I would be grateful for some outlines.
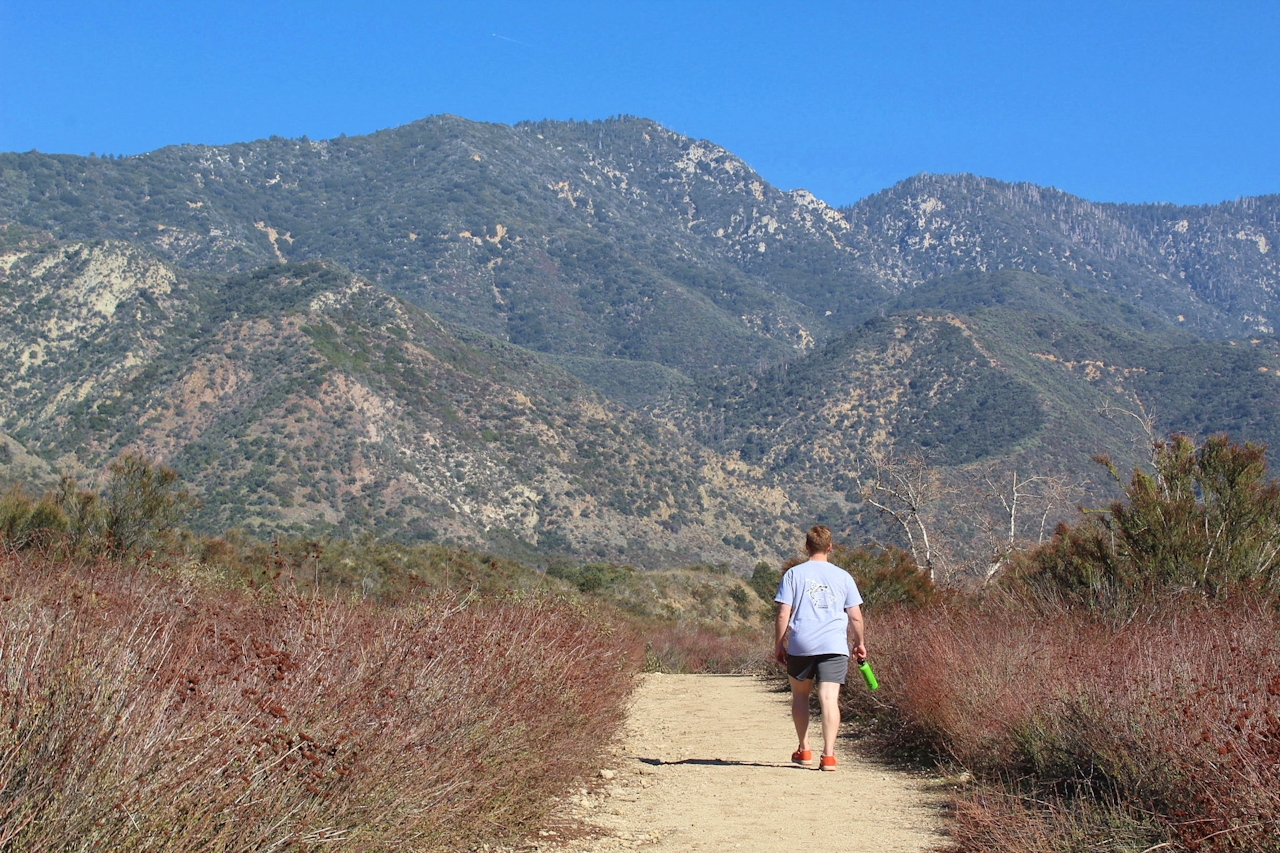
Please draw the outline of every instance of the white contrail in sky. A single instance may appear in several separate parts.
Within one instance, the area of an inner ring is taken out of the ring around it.
[[[523,46],[532,47],[532,46],[524,42],[518,40],[494,33],[493,32],[492,36],[497,38],[518,44]]]

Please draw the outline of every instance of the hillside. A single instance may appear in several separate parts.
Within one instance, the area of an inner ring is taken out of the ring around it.
[[[1145,435],[1136,417],[1145,409],[1158,430],[1202,435],[1223,430],[1238,438],[1280,447],[1280,349],[1270,336],[1236,341],[1204,340],[1098,292],[1029,273],[965,274],[929,283],[903,295],[891,312],[829,342],[810,355],[705,396],[699,428],[713,446],[771,472],[800,504],[849,539],[894,535],[863,502],[863,490],[879,459],[917,455],[942,474],[936,501],[927,510],[940,531],[963,540],[975,514],[1000,513],[990,481],[1007,481],[1012,473],[1076,483],[1075,499],[1060,497],[1050,517],[1069,517],[1084,494],[1106,495],[1111,485],[1092,457],[1105,450],[1126,469],[1146,461]]]
[[[331,259],[440,316],[537,350],[590,358],[654,362],[694,372],[779,358],[823,335],[824,316],[755,271],[762,246],[785,246],[807,262],[841,253],[832,231],[844,221],[806,193],[780,194],[723,149],[679,137],[650,122],[630,119],[587,125],[484,125],[443,116],[365,137],[318,142],[276,139],[216,148],[182,146],[120,161],[29,154],[0,156],[0,217],[47,230],[64,239],[110,238],[139,243],[179,267],[235,273],[279,261]]]
[[[0,153],[0,353],[16,376],[0,393],[0,465],[7,477],[48,484],[61,471],[91,476],[119,451],[138,450],[175,467],[202,497],[201,527],[459,540],[518,554],[566,554],[655,565],[726,561],[740,568],[782,555],[794,527],[821,518],[855,539],[893,536],[860,495],[874,457],[922,454],[951,484],[1012,469],[1101,487],[1093,453],[1139,462],[1137,422],[1114,412],[1146,407],[1157,431],[1216,432],[1276,445],[1280,437],[1273,324],[1279,196],[1201,207],[1095,204],[1055,190],[968,176],[918,176],[838,211],[802,190],[781,191],[713,142],[685,138],[644,119],[487,125],[443,115],[366,136],[321,141],[273,139],[223,146],[178,146],[124,159]]]
[[[14,382],[0,392],[0,413],[11,436],[61,470],[91,472],[128,449],[173,465],[203,500],[197,525],[211,531],[233,526],[260,533],[377,530],[404,538],[479,542],[508,551],[548,550],[661,564],[736,556],[722,540],[732,535],[747,552],[772,557],[781,520],[792,513],[785,495],[765,488],[750,467],[685,442],[659,424],[618,407],[535,354],[471,331],[450,327],[337,267],[312,263],[280,265],[226,278],[187,275],[127,244],[54,243],[5,257],[0,282],[5,298],[0,353],[19,368]]]
[[[1246,198],[1221,204],[1190,207],[1165,204],[1125,205],[1093,203],[1050,188],[1004,182],[968,175],[919,175],[840,210],[851,226],[844,242],[858,257],[857,268],[866,276],[904,290],[941,276],[967,271],[993,272],[1008,268],[1036,273],[1108,294],[1207,336],[1225,336],[1275,332],[1278,307],[1274,296],[1280,277],[1280,196]]]
[[[1280,200],[1269,196],[1201,207],[1096,204],[1056,190],[969,176],[917,176],[837,211],[802,190],[781,193],[732,154],[710,142],[682,137],[642,118],[492,125],[439,116],[369,135],[323,141],[274,139],[224,146],[177,146],[130,158],[103,159],[29,153],[0,155],[0,218],[47,230],[62,239],[112,238],[142,243],[180,266],[231,273],[282,260],[332,259],[446,319],[455,319],[537,349],[708,368],[722,364],[730,342],[766,356],[855,325],[901,290],[953,272],[1022,269],[1106,291],[1204,332],[1239,334],[1272,329]],[[688,349],[689,335],[672,319],[687,315],[729,336],[716,353]]]

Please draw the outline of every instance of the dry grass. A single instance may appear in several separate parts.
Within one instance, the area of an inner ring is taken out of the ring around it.
[[[645,640],[645,670],[669,673],[711,673],[734,674],[770,672],[773,646],[771,628],[759,627],[729,631],[701,624],[654,620],[637,624]]]
[[[1142,850],[1161,842],[1166,850],[1280,850],[1280,624],[1273,602],[1242,596],[1212,605],[1198,599],[1171,602],[1128,624],[1116,625],[1068,612],[1043,616],[1015,603],[950,601],[916,611],[900,610],[879,614],[872,629],[882,691],[849,691],[854,713],[877,717],[893,743],[900,748],[924,748],[974,773],[978,783],[957,798],[956,846],[964,850]]]
[[[438,594],[407,605],[379,606],[346,599],[220,589],[105,563],[70,565],[27,555],[2,554],[0,569],[0,850],[43,851],[82,849],[192,850],[439,849],[519,834],[546,813],[551,801],[592,768],[592,756],[620,723],[641,652],[633,633],[612,627],[595,612],[544,599],[474,600]]]

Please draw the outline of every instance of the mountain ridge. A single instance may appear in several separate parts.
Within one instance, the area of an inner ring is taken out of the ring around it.
[[[633,312],[654,287],[695,292],[734,311],[730,317],[800,349],[873,313],[902,289],[954,271],[1021,268],[1116,291],[1131,303],[1165,307],[1162,315],[1216,335],[1272,330],[1280,195],[1195,207],[1093,203],[1050,188],[965,175],[917,175],[841,209],[830,207],[803,190],[779,191],[729,152],[711,142],[681,137],[648,120],[626,117],[596,122],[523,122],[509,127],[434,117],[366,136],[322,141],[273,139],[223,146],[176,146],[122,160],[95,160],[64,155],[0,154],[0,216],[77,239],[106,236],[146,242],[179,265],[230,272],[283,259],[331,258],[446,318],[464,320],[520,344],[579,356],[620,354],[578,351],[536,327],[550,287],[582,291],[584,283],[553,272],[560,258],[575,256],[576,241],[595,233],[619,252],[610,262],[643,273],[630,302]],[[722,281],[681,282],[681,258]],[[626,337],[577,322],[597,335],[596,350]],[[584,308],[599,307],[591,298],[601,282],[588,280]],[[88,199],[96,213],[79,211]]]
[[[901,283],[918,282],[965,270],[1027,269],[1078,284],[1100,286],[1168,319],[1216,336],[1274,331],[1275,293],[1280,267],[1274,248],[1280,238],[1280,194],[1191,207],[1166,204],[1127,205],[1089,202],[1058,190],[1022,183],[1012,184],[970,175],[917,175],[841,210],[851,222],[852,245],[867,248],[868,262],[879,275]],[[991,235],[975,241],[973,221],[992,220]],[[951,208],[960,211],[958,223],[944,215]],[[1021,221],[1010,221],[1010,211],[1019,211]],[[1154,295],[1143,296],[1143,287],[1155,289]]]
[[[1088,458],[1101,451],[1138,464],[1132,428],[1118,426],[1105,412],[1148,406],[1158,429],[1231,430],[1241,438],[1280,443],[1273,320],[1280,195],[1196,208],[1096,204],[1052,189],[970,176],[917,176],[839,210],[801,190],[779,191],[722,146],[680,136],[646,119],[489,125],[435,116],[365,137],[174,147],[122,160],[0,153],[0,352],[18,375],[0,394],[0,426],[11,458],[90,476],[119,451],[135,448],[177,467],[205,499],[199,525],[285,532],[326,531],[475,542],[521,554],[568,553],[654,565],[777,558],[789,531],[820,518],[856,541],[889,536],[859,491],[879,455],[924,453],[955,483],[1000,464],[1102,485]]]

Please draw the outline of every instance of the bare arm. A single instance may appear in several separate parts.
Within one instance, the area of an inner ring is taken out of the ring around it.
[[[865,647],[864,624],[863,617],[859,606],[855,605],[846,609],[853,638],[854,647],[852,653],[858,662],[864,661],[868,654]]]
[[[777,616],[775,622],[775,650],[774,655],[776,662],[785,663],[785,640],[792,609],[790,605],[779,603]]]

